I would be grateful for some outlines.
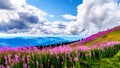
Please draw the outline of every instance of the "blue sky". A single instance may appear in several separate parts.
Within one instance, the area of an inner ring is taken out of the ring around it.
[[[82,0],[0,0],[0,35],[5,33],[8,34],[22,34],[43,35],[78,35],[87,36],[97,32],[112,28],[113,27],[120,25],[120,0],[83,0],[83,3]],[[53,16],[51,15],[52,13],[53,15]]]
[[[48,18],[48,20],[52,21],[57,20],[61,20],[65,21],[64,17],[63,19],[61,15],[68,14],[70,14],[76,16],[77,14],[77,6],[82,3],[82,0],[27,0],[27,3],[31,5],[33,5],[42,10],[48,13],[48,14],[52,14],[56,16],[53,18]]]

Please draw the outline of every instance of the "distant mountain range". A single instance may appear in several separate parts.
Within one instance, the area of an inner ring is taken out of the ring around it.
[[[44,46],[52,44],[57,44],[65,42],[70,42],[82,39],[83,37],[78,36],[74,36],[70,37],[71,36],[68,37],[64,36],[66,37],[62,36],[55,36],[57,37],[50,36],[38,37],[34,37],[30,36],[32,37],[26,36],[22,36],[24,37],[10,37],[6,38],[8,37],[4,38],[0,38],[0,47],[5,47],[3,46],[12,47],[24,46],[22,47],[27,46],[34,46],[39,45],[40,46]]]

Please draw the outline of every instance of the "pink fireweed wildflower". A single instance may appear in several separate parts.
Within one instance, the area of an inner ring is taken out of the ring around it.
[[[13,61],[15,64],[19,63],[19,56],[17,55],[13,56],[15,57]]]
[[[91,50],[91,48],[87,46],[77,46],[76,49],[82,52]]]
[[[51,59],[48,59],[48,63],[50,60]]]
[[[64,62],[61,62],[62,65]]]
[[[107,47],[112,47],[118,44],[120,44],[120,42],[106,42],[106,43],[95,45],[92,46],[91,49],[101,49],[102,50]]]
[[[5,68],[5,66],[1,65],[0,64],[0,68]]]
[[[105,42],[107,43],[92,45],[94,46],[86,46],[82,45],[73,47],[73,48],[69,45],[63,46],[53,47],[55,48],[50,47],[39,50],[40,49],[28,47],[29,48],[15,48],[17,49],[9,48],[5,48],[5,49],[4,51],[1,47],[0,52],[1,56],[0,56],[3,60],[4,58],[4,63],[0,65],[0,68],[7,68],[2,65],[6,65],[4,66],[9,65],[14,66],[15,64],[19,64],[21,62],[25,63],[23,64],[23,68],[29,68],[30,64],[29,66],[29,63],[37,64],[35,65],[38,66],[44,65],[42,61],[39,65],[39,63],[38,60],[34,60],[34,58],[36,58],[36,54],[38,54],[40,55],[37,55],[38,59],[42,60],[44,56],[42,55],[45,55],[47,60],[47,61],[51,62],[52,61],[51,58],[54,58],[52,57],[53,55],[56,59],[57,57],[57,60],[61,59],[63,60],[59,62],[62,62],[59,64],[65,64],[63,63],[65,59],[66,60],[72,62],[77,62],[79,61],[79,57],[82,56],[82,52],[86,53],[85,54],[85,56],[94,56],[95,54],[95,49],[100,50],[104,49],[105,51],[105,48],[109,47],[113,47],[117,44],[120,44],[120,42]],[[93,53],[90,51],[93,50]],[[67,56],[67,60],[66,58]],[[47,55],[49,56],[46,56]]]
[[[60,47],[56,47],[49,50],[50,52],[50,54],[54,54],[65,53],[67,54],[71,52],[69,51],[73,50],[68,46],[58,46]]]
[[[7,64],[6,68],[10,68],[9,64],[8,66]]]
[[[40,62],[36,61],[36,66],[39,67],[39,63]]]
[[[74,62],[77,62],[79,60],[78,57],[75,57],[74,60]]]
[[[72,62],[72,57],[70,57],[70,62]]]
[[[7,65],[8,64],[8,60],[6,56],[4,57],[5,61],[5,65]]]
[[[25,60],[25,56],[23,56],[21,60],[23,63]]]
[[[27,68],[27,64],[25,64],[27,63],[23,64],[23,68]]]

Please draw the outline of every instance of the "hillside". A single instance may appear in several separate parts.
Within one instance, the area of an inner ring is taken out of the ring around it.
[[[81,41],[66,45],[57,46],[55,47],[50,47],[40,48],[40,49],[36,47],[27,47],[10,48],[4,47],[0,49],[0,68],[120,68],[120,35],[120,26],[110,29],[106,31],[100,32],[91,36],[88,37]],[[100,44],[101,45],[94,45],[96,44]],[[71,45],[73,46],[75,47],[71,47]],[[104,44],[101,44],[102,42]]]
[[[117,27],[110,29],[106,31],[100,32],[92,35],[86,38],[81,41],[70,44],[72,45],[86,45],[91,46],[92,45],[104,43],[113,41],[118,42],[120,42],[120,26],[117,26]]]

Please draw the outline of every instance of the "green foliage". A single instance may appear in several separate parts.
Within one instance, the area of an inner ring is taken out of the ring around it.
[[[101,60],[99,61],[96,62],[98,63],[93,63],[95,64],[91,67],[96,68],[98,67],[103,68],[119,68],[120,66],[120,49],[119,52],[110,58],[101,58]],[[98,65],[98,66],[97,67],[97,65]]]
[[[12,54],[12,51],[8,52],[6,50],[3,54],[1,51],[0,60],[0,65],[4,65],[6,67],[8,64],[10,67],[11,68],[24,68],[24,67],[26,63],[27,67],[34,68],[105,68],[103,67],[108,68],[119,68],[120,66],[120,45],[115,45],[111,47],[106,47],[103,49],[94,49],[89,51],[85,51],[83,52],[75,50],[67,54],[66,53],[56,54],[51,54],[48,52],[42,53],[36,52],[38,51],[22,52],[14,52],[14,50]],[[6,59],[5,57],[9,57],[7,56],[11,54],[10,60],[11,59],[9,63],[6,64],[6,60],[8,61],[9,58]],[[24,61],[21,59],[24,58]],[[14,64],[13,66],[13,62],[15,62]],[[15,57],[19,56],[18,57],[18,58]],[[14,61],[15,60],[17,61]]]
[[[96,44],[100,44],[112,41],[115,41],[120,42],[120,29],[116,30],[115,30],[111,32],[108,32],[107,34],[100,36],[99,36],[95,39],[85,43],[83,44],[86,45],[91,46]],[[76,43],[76,45],[77,45],[77,44]],[[78,43],[78,45],[79,45],[79,44]]]

